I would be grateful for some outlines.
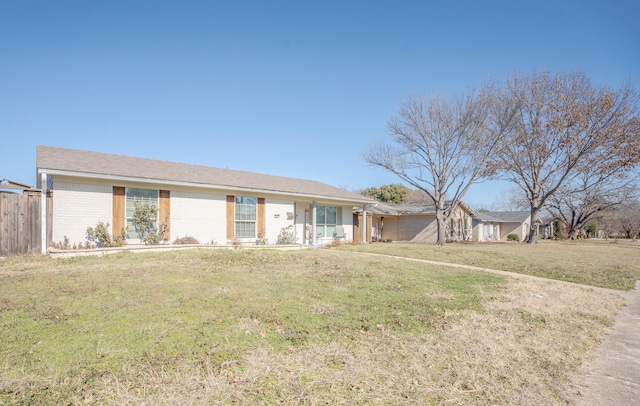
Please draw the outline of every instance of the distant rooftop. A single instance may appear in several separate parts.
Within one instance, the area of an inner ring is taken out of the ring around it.
[[[523,222],[527,220],[530,216],[531,212],[527,210],[528,211],[509,211],[487,212],[483,212],[477,213],[475,219],[480,221],[493,222],[514,223]]]
[[[418,202],[395,204],[390,204],[382,202],[378,202],[376,206],[367,209],[368,212],[376,214],[397,215],[407,215],[430,214],[435,214],[435,205],[431,202]],[[461,202],[459,206],[475,216],[475,213],[465,204]],[[450,202],[447,202],[446,206],[449,207]]]
[[[28,190],[32,189],[32,186],[17,182],[4,178],[5,179],[0,179],[0,189],[23,190]]]

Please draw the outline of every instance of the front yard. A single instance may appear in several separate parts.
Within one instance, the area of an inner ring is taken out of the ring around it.
[[[39,258],[8,258],[0,262],[0,404],[24,403],[41,404],[432,404],[563,404],[572,385],[580,379],[581,367],[595,349],[623,303],[622,295],[615,291],[548,280],[528,280],[357,253],[345,246],[338,250],[311,250],[286,252],[263,250],[198,250],[61,259]],[[412,256],[431,251],[452,261],[476,261],[480,253],[454,255],[456,245],[437,250],[432,247],[373,244],[363,249],[395,249]],[[557,251],[545,249],[547,261],[573,269],[565,259],[570,247]],[[626,269],[637,250],[620,249],[616,264],[633,274],[638,268]],[[603,259],[597,251],[590,260],[582,250],[576,257],[594,264]],[[620,280],[613,265],[602,279]],[[486,259],[486,267],[500,268],[500,263]],[[515,250],[487,258],[511,257]],[[533,247],[513,244],[525,253]],[[527,269],[539,269],[534,261]]]

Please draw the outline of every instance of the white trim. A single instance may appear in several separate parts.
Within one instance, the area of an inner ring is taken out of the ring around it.
[[[315,201],[312,202],[311,213],[311,225],[312,223],[311,232],[311,245],[315,246],[317,241],[317,217],[316,219],[317,211],[317,206]]]
[[[47,190],[47,173],[41,173],[41,254],[46,256],[47,252]]]

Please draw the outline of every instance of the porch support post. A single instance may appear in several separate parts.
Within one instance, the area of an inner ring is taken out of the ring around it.
[[[367,244],[367,218],[366,205],[363,205],[362,216],[362,228],[361,226],[362,241],[361,239],[362,244]]]
[[[316,210],[316,202],[312,200],[311,220],[312,218],[311,237],[311,245],[314,246],[316,245],[316,231],[317,227]]]
[[[41,226],[41,254],[46,256],[47,252],[47,173],[41,173],[40,185],[41,187],[41,220],[40,218]]]

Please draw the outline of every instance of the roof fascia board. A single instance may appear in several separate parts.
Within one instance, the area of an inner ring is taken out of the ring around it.
[[[369,200],[359,200],[319,195],[299,194],[301,193],[276,191],[263,189],[245,188],[230,186],[198,183],[174,181],[146,178],[121,176],[58,170],[51,170],[42,168],[38,168],[38,174],[54,175],[83,178],[111,180],[127,182],[147,183],[161,185],[168,185],[190,187],[205,189],[236,191],[255,193],[266,193],[281,196],[294,196],[309,201],[319,201],[342,202],[356,205],[369,204]]]

